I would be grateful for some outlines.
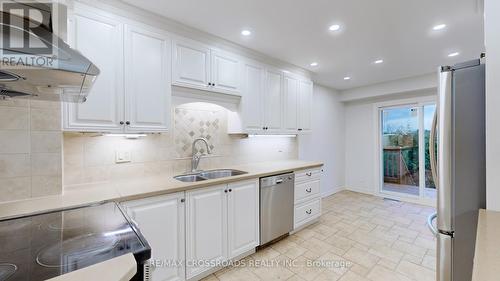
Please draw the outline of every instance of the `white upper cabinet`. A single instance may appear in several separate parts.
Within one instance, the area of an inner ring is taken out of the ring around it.
[[[161,261],[184,261],[185,257],[185,215],[184,192],[175,194],[160,196],[131,201],[122,203],[128,214],[134,221],[152,248],[151,254],[153,259]],[[152,281],[178,281],[185,280],[185,266],[180,264],[179,266],[161,266],[152,268]]]
[[[241,72],[242,64],[241,59],[237,56],[224,51],[213,49],[206,45],[187,39],[177,39],[174,43],[174,50],[173,54],[174,58],[173,71],[173,84],[179,86],[224,93],[227,94],[235,94],[239,95],[241,91]]]
[[[171,89],[170,57],[171,51],[171,42],[167,35],[144,28],[140,28],[132,26],[127,26],[125,36],[125,115],[128,123],[125,129],[128,132],[159,132],[168,130],[170,123]]]
[[[228,184],[228,222],[229,258],[233,258],[253,249],[259,245],[259,189],[258,180],[251,180]]]
[[[264,102],[265,76],[266,72],[263,66],[255,62],[245,62],[243,66],[243,93],[241,101],[241,109],[244,122],[244,126],[248,132],[259,132],[263,130],[264,124],[264,107],[263,109]]]
[[[212,63],[211,61],[212,68],[211,75],[212,87],[217,90],[223,91],[234,92],[240,92],[241,85],[241,63],[239,59],[226,52],[221,51],[217,50],[212,50],[211,53]]]
[[[307,132],[311,130],[312,114],[313,85],[312,81],[302,80],[299,83],[299,90],[298,97],[299,95],[298,112],[298,130],[303,132]]]
[[[69,28],[69,44],[88,58],[100,69],[100,73],[85,103],[80,104],[74,103],[63,103],[63,126],[64,130],[81,131],[110,131],[115,132],[123,130],[120,122],[123,116],[123,28],[123,24],[113,19],[102,16],[87,10],[77,10],[70,19]]]
[[[188,279],[200,274],[209,269],[211,267],[195,263],[199,261],[221,261],[226,260],[228,256],[227,239],[227,200],[226,196],[227,192],[226,185],[218,186],[192,191],[186,193],[186,258],[187,264],[186,273]]]
[[[69,103],[63,103],[63,129],[67,131],[124,133],[122,132],[157,132],[168,131],[170,124],[171,74],[171,41],[165,32],[148,26],[127,21],[116,16],[100,11],[77,3],[73,13],[70,17],[69,31],[70,45],[89,58],[101,71],[85,103],[81,104]]]
[[[284,80],[284,129],[288,131],[295,132],[297,131],[298,117],[297,109],[298,105],[299,79],[289,75],[285,75]]]
[[[264,130],[269,133],[277,132],[276,133],[281,132],[282,128],[283,104],[283,75],[281,71],[272,69],[267,69],[266,74],[265,89],[263,101],[264,115]]]
[[[210,68],[211,60],[210,54],[211,52],[209,47],[199,43],[189,40],[174,40],[174,51],[173,58],[174,62],[173,69],[173,83],[182,86],[193,86],[199,88],[206,89],[211,87],[210,74],[211,66]]]

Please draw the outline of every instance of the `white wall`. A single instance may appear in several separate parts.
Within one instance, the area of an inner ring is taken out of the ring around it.
[[[498,159],[500,155],[500,125],[500,111],[497,109],[500,104],[500,32],[500,1],[496,0],[485,0],[485,41],[487,58],[486,63],[486,136],[487,164],[487,209],[500,211],[500,162]]]
[[[379,98],[392,95],[405,93],[407,95],[425,95],[426,92],[435,88],[437,84],[437,80],[438,76],[436,72],[424,75],[418,76],[395,80],[352,89],[345,90],[341,92],[341,100],[344,102],[348,102],[357,100],[361,100],[369,98]]]
[[[340,99],[338,91],[315,84],[313,92],[312,132],[310,135],[299,136],[299,159],[308,160],[320,161],[324,162],[324,173],[321,185],[321,191],[324,196],[340,191],[344,186],[344,176],[345,172],[344,167],[344,106]]]
[[[372,193],[375,189],[374,178],[374,166],[375,162],[374,155],[374,126],[376,126],[375,120],[373,120],[373,102],[364,103],[346,104],[345,109],[345,167],[346,171],[345,176],[345,185],[347,189],[367,193]]]

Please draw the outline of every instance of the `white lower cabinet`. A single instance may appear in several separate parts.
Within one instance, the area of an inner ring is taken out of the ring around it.
[[[197,277],[219,265],[224,261],[234,258],[254,249],[259,243],[259,198],[258,179],[244,181],[186,192],[186,231],[187,235],[186,244],[187,279]]]
[[[172,281],[185,280],[185,268],[182,263],[185,259],[185,217],[184,192],[174,194],[154,197],[125,202],[121,204],[125,209],[129,216],[134,220],[141,232],[149,243],[152,249],[151,268],[152,281]],[[171,265],[169,266],[168,262],[178,263],[178,266]]]
[[[186,205],[186,264],[187,280],[213,267],[213,264],[207,263],[216,263],[226,260],[228,256],[227,237],[227,185],[220,185],[214,187],[201,189],[192,191],[186,193],[187,204]]]
[[[316,221],[321,215],[321,199],[320,186],[321,168],[314,168],[312,169],[304,170],[295,172],[294,211],[294,229],[295,231]]]
[[[152,281],[162,281],[197,280],[208,274],[212,270],[222,265],[225,261],[236,258],[241,258],[259,245],[259,188],[258,179],[252,179],[228,184],[202,188],[190,191],[124,202],[120,203],[137,226],[151,246],[152,257],[150,261]]]
[[[257,180],[248,181],[233,183],[228,185],[229,190],[228,197],[228,224],[229,258],[234,258],[254,248],[259,245],[259,188]]]

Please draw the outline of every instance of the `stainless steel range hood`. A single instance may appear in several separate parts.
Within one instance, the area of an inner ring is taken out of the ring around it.
[[[5,11],[0,12],[0,25],[2,37],[0,41],[0,98],[13,98],[28,97],[43,100],[74,102],[84,102],[100,71],[92,62],[77,51],[69,47],[62,39],[57,36],[53,25],[62,22],[65,26],[66,18],[65,6],[63,13],[57,12],[65,18],[54,19],[53,15],[52,6],[47,6],[47,10],[41,12],[49,13],[48,19],[42,20]],[[39,42],[35,47],[26,47],[27,42]],[[24,6],[25,10],[27,4],[15,4]]]

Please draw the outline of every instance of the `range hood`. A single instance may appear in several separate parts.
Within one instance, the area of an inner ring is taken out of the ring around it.
[[[56,22],[54,15],[53,6],[49,6],[44,10],[39,6],[35,8],[41,10],[42,18],[45,11],[46,18],[41,20],[4,11],[0,12],[0,25],[2,37],[0,41],[0,98],[15,98],[28,97],[34,99],[71,102],[85,102],[88,94],[100,71],[92,62],[77,51],[69,47],[62,39],[57,36],[53,24],[62,23],[64,29],[66,25],[66,7],[58,6],[58,10],[63,8],[64,12],[57,11],[58,15],[63,15],[64,19],[58,18]],[[25,47],[28,42],[38,42],[37,48]],[[13,43],[6,44],[6,37]]]

